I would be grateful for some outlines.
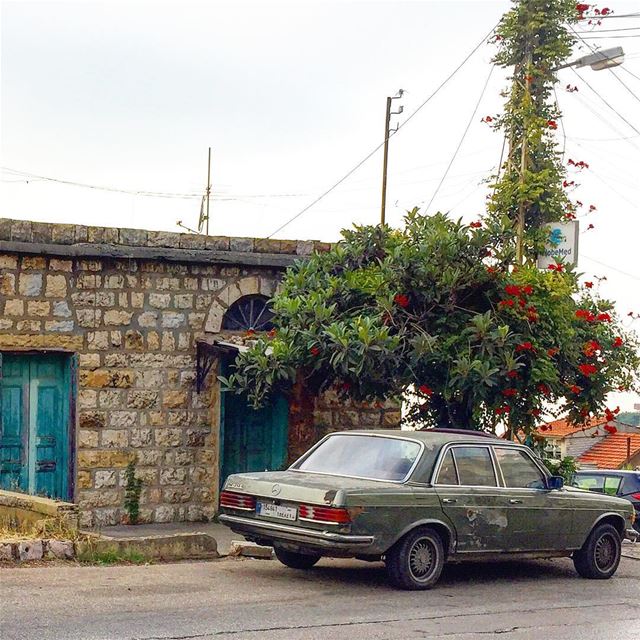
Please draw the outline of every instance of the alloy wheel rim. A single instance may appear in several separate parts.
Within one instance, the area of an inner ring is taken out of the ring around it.
[[[437,565],[437,551],[435,546],[429,538],[424,537],[415,541],[410,550],[409,555],[409,569],[412,576],[417,582],[425,582],[431,577]]]
[[[597,540],[595,548],[595,562],[599,570],[606,571],[612,567],[615,561],[617,554],[615,540],[611,534],[604,534]]]

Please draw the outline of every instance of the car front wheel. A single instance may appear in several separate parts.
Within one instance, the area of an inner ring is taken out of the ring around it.
[[[436,531],[429,527],[420,527],[411,531],[398,541],[387,553],[385,559],[386,568],[389,580],[396,587],[407,590],[423,590],[432,588],[438,580],[444,565],[444,547],[441,538]]]
[[[298,569],[309,569],[317,563],[321,557],[320,555],[305,554],[289,551],[275,545],[274,549],[277,559],[283,564],[291,568]]]
[[[576,571],[584,578],[595,579],[608,579],[614,575],[618,567],[621,556],[621,540],[618,531],[611,524],[601,524],[593,529],[582,548],[573,554],[573,560]]]

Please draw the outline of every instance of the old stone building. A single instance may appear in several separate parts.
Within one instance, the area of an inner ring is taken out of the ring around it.
[[[233,471],[279,468],[331,429],[399,425],[400,413],[394,406],[366,407],[344,406],[332,392],[316,399],[298,387],[290,397],[275,398],[271,406],[253,412],[239,396],[222,393],[216,377],[235,356],[234,336],[269,327],[270,311],[267,304],[285,268],[328,245],[312,242],[202,236],[151,231],[51,224],[0,219],[0,486],[77,501],[85,527],[120,523],[124,515],[124,467],[134,458],[143,483],[141,514],[143,521],[201,520],[214,516],[220,480]]]

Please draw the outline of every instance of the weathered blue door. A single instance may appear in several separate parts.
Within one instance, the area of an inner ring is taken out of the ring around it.
[[[284,396],[278,396],[272,400],[270,404],[258,410],[252,409],[243,397],[229,392],[223,392],[223,398],[221,416],[221,438],[222,446],[221,483],[231,474],[236,473],[282,469],[286,463],[288,440],[288,402]]]
[[[69,499],[69,478],[70,444],[69,433],[71,377],[71,360],[69,356],[58,354],[37,355],[4,353],[0,365],[2,376],[0,380],[0,488],[21,490],[30,493],[64,499]]]

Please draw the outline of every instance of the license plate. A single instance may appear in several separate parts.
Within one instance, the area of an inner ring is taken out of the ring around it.
[[[257,502],[256,509],[257,515],[281,519],[295,521],[297,517],[297,510],[295,507],[291,507],[269,503]]]

